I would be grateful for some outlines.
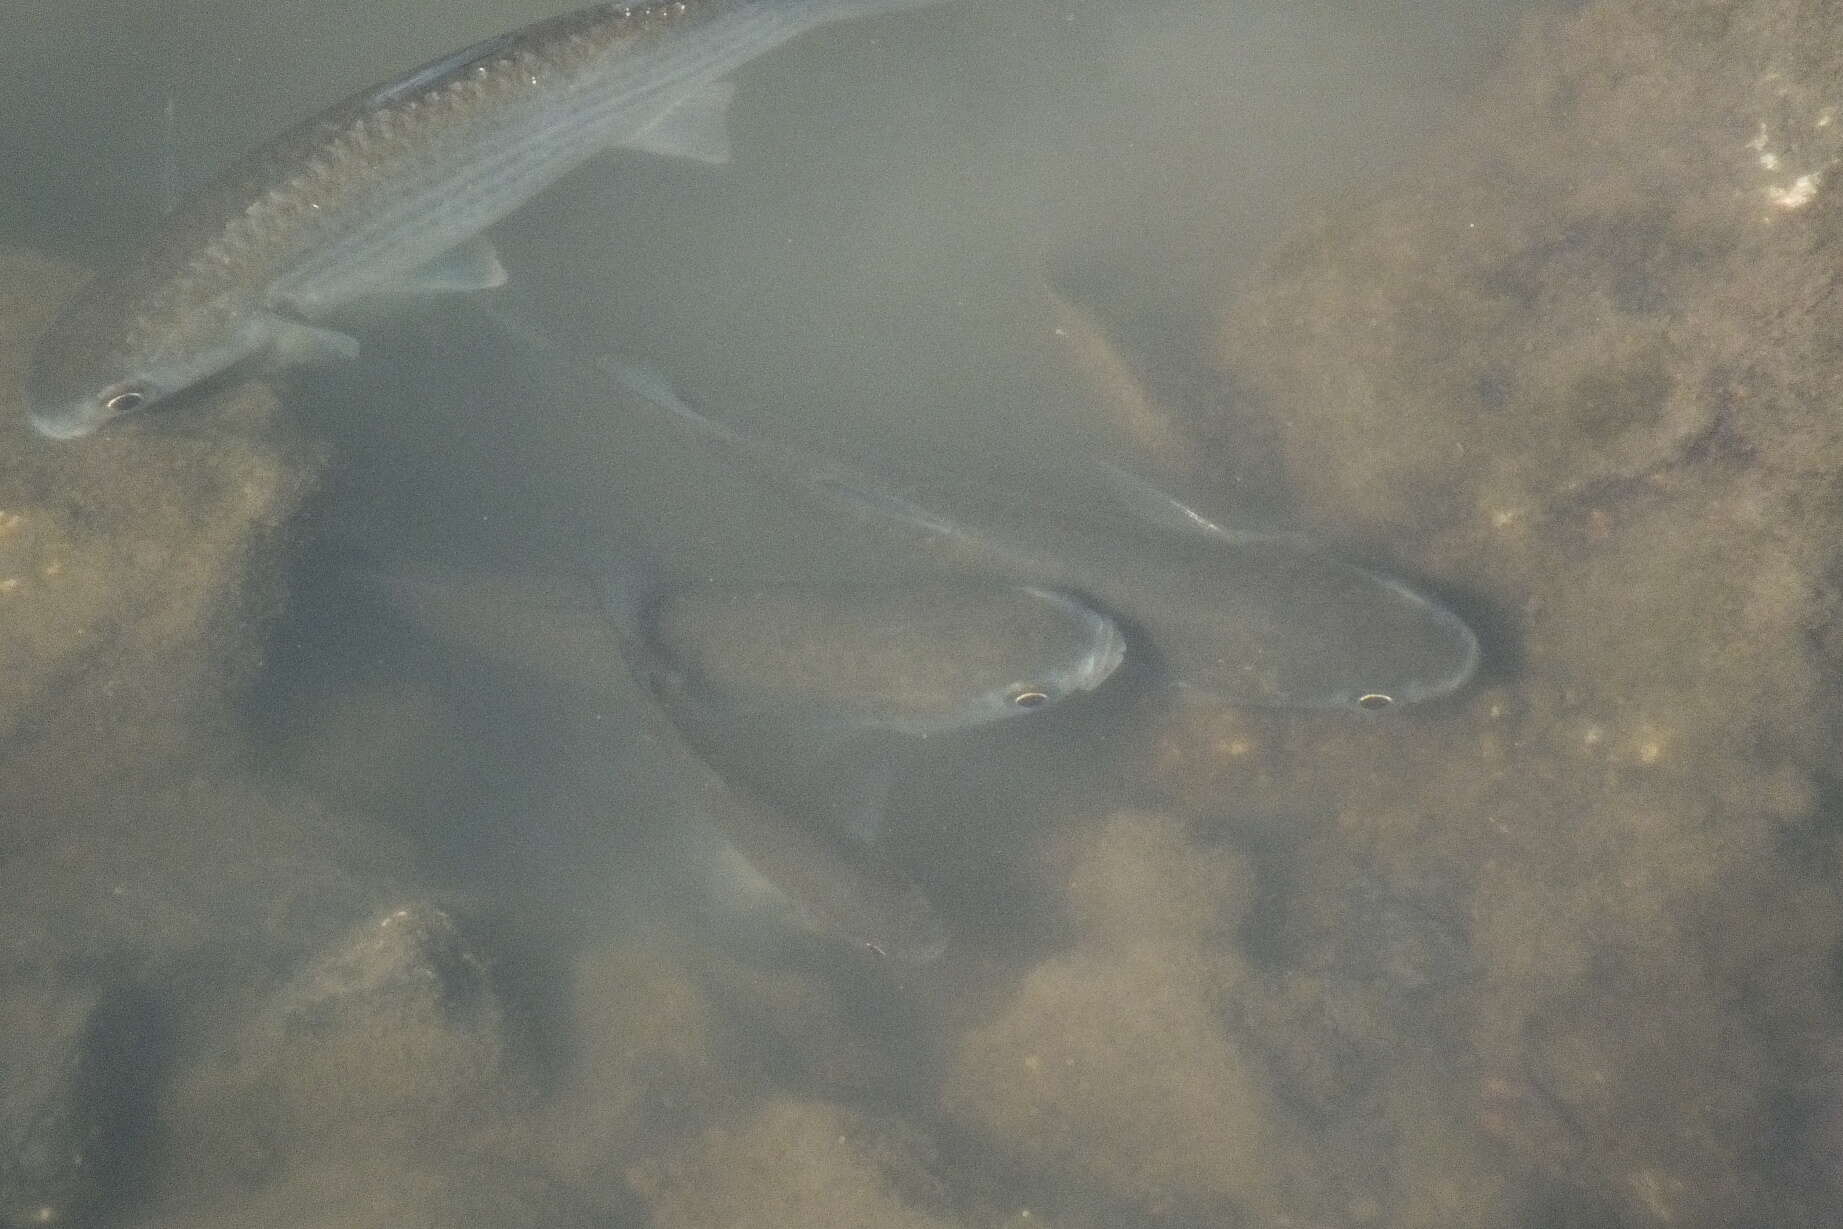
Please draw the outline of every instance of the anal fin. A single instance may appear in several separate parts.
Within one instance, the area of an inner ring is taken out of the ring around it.
[[[268,313],[263,326],[268,331],[270,353],[275,360],[285,365],[356,359],[360,351],[359,341],[347,333],[310,324],[274,313]]]

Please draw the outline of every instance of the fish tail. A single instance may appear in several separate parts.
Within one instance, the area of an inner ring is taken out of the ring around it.
[[[759,446],[740,431],[708,417],[687,404],[665,373],[644,363],[610,357],[599,357],[594,360],[597,366],[635,394],[690,426],[700,434],[738,450],[759,451]]]

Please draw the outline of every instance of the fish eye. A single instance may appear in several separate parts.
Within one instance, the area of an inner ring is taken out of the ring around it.
[[[1378,711],[1391,707],[1395,702],[1393,697],[1385,693],[1371,692],[1360,696],[1355,700],[1358,707],[1367,711]]]
[[[1012,702],[1016,707],[1028,710],[1039,707],[1046,703],[1050,698],[1048,694],[1039,690],[1024,690],[1012,696]]]
[[[126,414],[142,408],[150,399],[148,393],[139,386],[130,385],[105,391],[100,398],[103,408],[113,414]]]

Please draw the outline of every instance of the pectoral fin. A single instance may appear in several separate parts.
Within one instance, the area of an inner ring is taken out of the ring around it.
[[[277,362],[287,365],[356,359],[360,351],[359,341],[346,333],[309,324],[271,313],[265,323],[270,337],[270,352]]]
[[[730,146],[727,128],[727,112],[735,91],[734,85],[727,81],[718,81],[705,86],[684,98],[642,130],[621,143],[627,147],[668,156],[687,158],[714,164],[727,163],[730,159]]]
[[[406,276],[397,290],[410,294],[439,294],[475,291],[500,287],[508,281],[507,274],[491,242],[483,237],[477,236],[464,242]]]

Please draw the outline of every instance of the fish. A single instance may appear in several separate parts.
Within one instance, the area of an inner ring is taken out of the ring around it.
[[[492,289],[508,277],[484,231],[597,152],[620,147],[716,163],[729,159],[726,118],[734,87],[726,78],[742,64],[821,24],[926,5],[937,0],[642,0],[580,8],[477,43],[347,99],[252,151],[166,215],[129,261],[96,277],[68,304],[36,346],[22,387],[26,413],[39,433],[58,440],[85,436],[121,415],[148,409],[249,360],[280,366],[358,355],[359,343],[336,319],[345,308],[395,299]]]
[[[1398,579],[1340,558],[1295,531],[1229,528],[1128,469],[1102,461],[1091,468],[1098,497],[1051,507],[1030,492],[945,478],[891,480],[790,445],[764,439],[698,412],[659,374],[639,365],[598,358],[604,372],[723,454],[873,524],[898,531],[963,567],[1081,596],[1144,638],[1144,649],[1181,698],[1243,706],[1375,713],[1404,709],[1455,694],[1474,677],[1482,657],[1479,639],[1462,618],[1441,602]]]
[[[1070,596],[1016,585],[930,578],[870,585],[669,585],[631,558],[603,561],[604,592],[599,601],[591,584],[555,577],[488,574],[428,566],[399,566],[370,573],[367,587],[442,641],[550,683],[593,693],[599,704],[628,678],[641,685],[648,728],[684,768],[684,790],[746,863],[789,901],[802,922],[816,932],[901,964],[925,964],[944,953],[949,932],[925,894],[872,840],[897,759],[927,738],[1044,711],[1100,687],[1121,664],[1127,648],[1117,625]]]
[[[663,592],[639,610],[649,657],[657,663],[678,707],[719,708],[731,716],[767,716],[922,736],[979,726],[1045,708],[1104,684],[1127,654],[1125,638],[1114,621],[1065,593],[1034,587],[943,578],[902,584],[852,585],[774,584],[727,590],[696,587]]]
[[[1071,400],[1098,411],[1113,435],[1121,437],[1135,452],[1156,462],[1162,471],[1197,478],[1195,471],[1205,452],[1177,417],[1151,393],[1125,354],[1092,313],[1046,278],[1037,286],[1045,320],[1064,365],[1086,395]]]
[[[925,892],[873,843],[793,819],[786,810],[715,776],[702,792],[702,810],[745,863],[789,902],[799,922],[809,930],[891,962],[914,967],[940,959],[949,945],[949,929]]]
[[[875,844],[892,763],[890,742],[840,739],[829,722],[817,728],[787,722],[735,720],[698,685],[703,681],[682,668],[673,651],[695,642],[700,621],[689,617],[667,637],[658,634],[663,593],[650,567],[619,559],[610,563],[605,603],[632,679],[646,692],[664,741],[673,742],[706,770],[700,808],[746,865],[782,895],[803,927],[900,964],[925,965],[945,953],[947,929],[927,894]],[[723,646],[713,641],[698,656],[711,661]]]
[[[608,602],[630,629],[678,713],[706,721],[762,719],[814,728],[879,731],[924,738],[1040,711],[1102,686],[1124,662],[1128,646],[1116,622],[1065,592],[953,576],[863,584],[784,582],[761,585],[710,582],[670,585],[648,580],[640,599],[620,595],[631,580],[614,581]],[[367,574],[363,584],[396,611],[445,642],[556,686],[607,692],[624,669],[617,629],[585,580],[551,575],[495,573],[399,563]]]

